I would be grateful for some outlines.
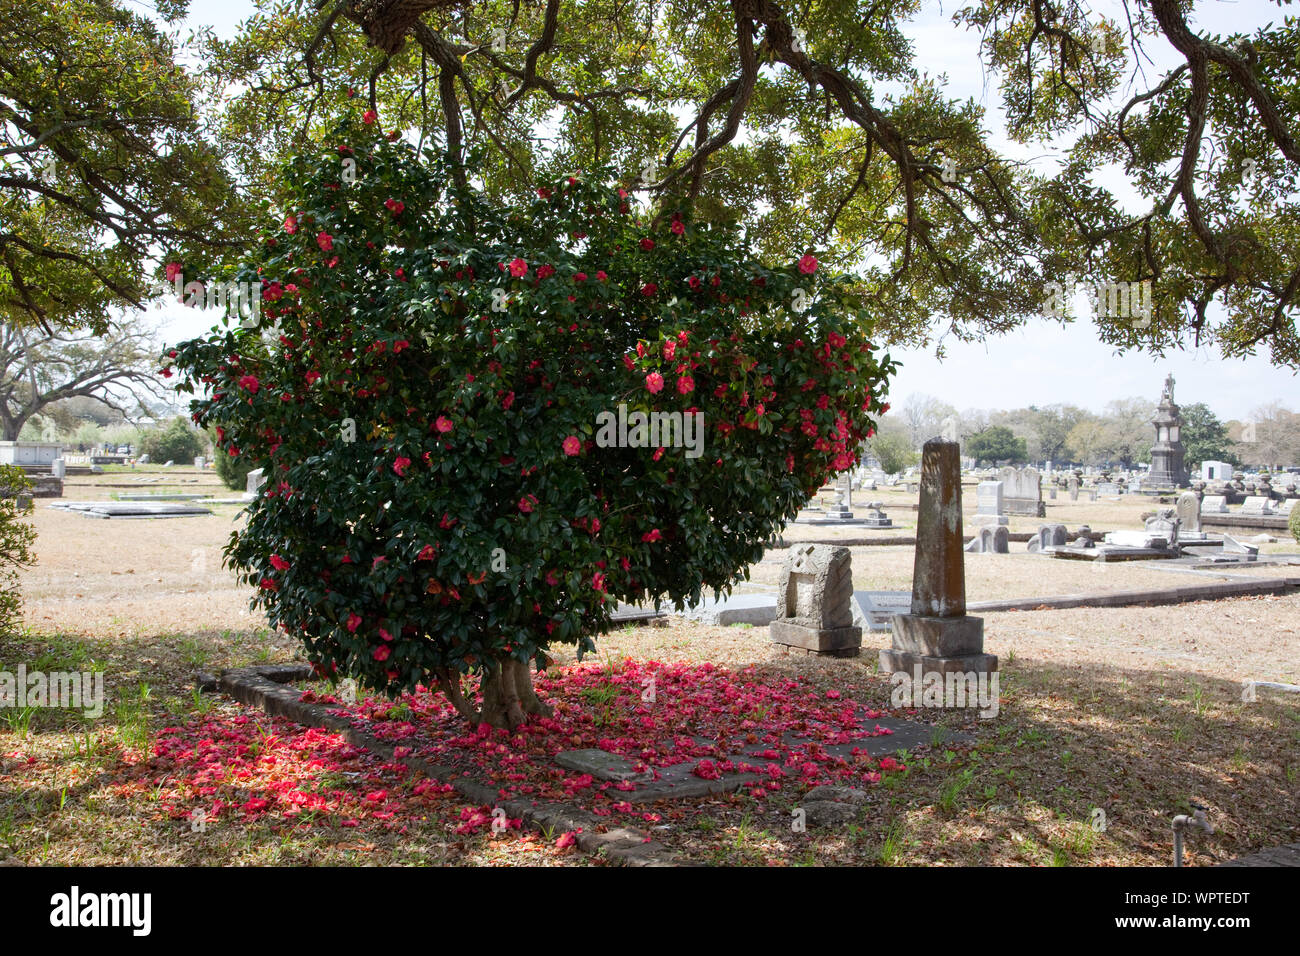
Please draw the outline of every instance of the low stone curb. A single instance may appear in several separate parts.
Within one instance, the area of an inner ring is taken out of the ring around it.
[[[1135,590],[1088,594],[1080,594],[969,603],[967,609],[969,613],[1008,611],[1058,610],[1079,607],[1120,607],[1140,605],[1165,605],[1226,598],[1272,594],[1283,594],[1300,587],[1300,577],[1244,581],[1233,581],[1187,587],[1157,590]]]
[[[574,832],[577,847],[591,856],[602,852],[606,858],[631,866],[671,866],[684,864],[674,851],[650,839],[644,832],[625,827],[601,833],[595,832],[603,818],[566,804],[541,803],[520,799],[500,800],[497,789],[461,775],[454,768],[438,765],[412,755],[396,761],[439,783],[448,784],[474,804],[503,808],[509,817],[522,819],[524,825],[535,831]],[[355,728],[349,719],[330,714],[325,706],[303,702],[300,692],[283,684],[315,677],[310,665],[270,665],[220,671],[215,677],[216,687],[240,702],[306,726],[319,727],[340,733],[350,745],[367,750],[387,761],[394,761],[394,745]]]

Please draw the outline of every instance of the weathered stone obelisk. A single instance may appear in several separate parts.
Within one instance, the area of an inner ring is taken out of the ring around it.
[[[924,673],[986,673],[998,670],[997,657],[983,653],[983,619],[966,615],[959,448],[958,442],[934,439],[924,444],[911,608],[910,613],[894,615],[892,648],[880,650],[880,667],[883,672],[905,671],[911,674],[918,663]]]

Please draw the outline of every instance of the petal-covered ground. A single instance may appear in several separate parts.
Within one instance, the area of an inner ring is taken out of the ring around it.
[[[536,718],[513,734],[484,724],[470,728],[441,695],[422,689],[393,701],[372,697],[344,707],[338,696],[308,689],[302,699],[328,705],[333,714],[349,716],[359,728],[398,745],[397,757],[412,753],[496,786],[500,797],[567,802],[600,816],[620,816],[619,823],[657,823],[661,812],[627,802],[624,794],[636,788],[632,782],[610,782],[562,768],[553,761],[558,752],[594,748],[624,757],[635,770],[658,778],[664,768],[688,764],[693,775],[709,781],[734,772],[759,774],[761,779],[749,786],[749,795],[757,799],[782,791],[795,792],[823,784],[863,787],[880,783],[882,775],[905,769],[895,757],[871,758],[867,746],[851,748],[848,758],[827,753],[826,747],[893,733],[875,724],[884,712],[860,706],[835,689],[821,692],[806,677],[767,673],[752,666],[735,671],[708,663],[669,663],[628,658],[613,664],[575,664],[538,675],[534,686],[555,711],[552,717]],[[733,759],[742,748],[749,751],[745,759]]]

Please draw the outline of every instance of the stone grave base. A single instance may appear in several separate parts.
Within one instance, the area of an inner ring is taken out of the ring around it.
[[[854,626],[834,628],[815,628],[789,622],[785,620],[774,620],[769,626],[769,636],[773,643],[817,654],[839,656],[856,656],[861,646],[861,628]]]
[[[893,651],[938,658],[961,657],[981,654],[983,647],[983,618],[968,615],[950,618],[931,617],[908,614],[897,614],[893,619]]]
[[[984,673],[992,673],[998,670],[998,660],[996,656],[982,653],[962,656],[926,656],[907,651],[892,649],[881,649],[879,653],[880,671],[887,673],[899,672],[912,673],[918,665],[923,673],[955,674]]]

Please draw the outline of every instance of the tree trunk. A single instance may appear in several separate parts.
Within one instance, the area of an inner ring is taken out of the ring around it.
[[[483,723],[513,731],[526,722],[531,715],[551,716],[553,710],[536,695],[532,684],[530,665],[511,657],[496,659],[481,678],[482,706],[476,709],[464,695],[460,687],[460,674],[441,668],[436,674],[440,688],[459,713],[474,724]]]

